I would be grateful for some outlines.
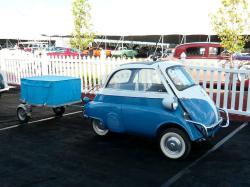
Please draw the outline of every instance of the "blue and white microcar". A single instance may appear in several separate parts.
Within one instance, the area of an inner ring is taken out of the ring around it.
[[[102,88],[91,102],[88,98],[84,98],[85,106],[84,116],[91,119],[92,126],[96,134],[103,136],[111,132],[126,133],[142,135],[158,138],[160,149],[166,157],[173,159],[181,159],[186,157],[189,153],[191,149],[191,142],[205,140],[210,137],[213,137],[216,132],[222,127],[227,127],[229,123],[228,115],[227,111],[217,108],[205,91],[201,87],[195,83],[185,69],[183,65],[177,62],[169,61],[160,61],[156,62],[134,63],[122,65],[111,73]],[[219,112],[225,113],[226,118],[224,121]]]

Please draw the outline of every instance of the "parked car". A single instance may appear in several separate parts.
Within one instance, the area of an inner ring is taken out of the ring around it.
[[[25,51],[26,52],[33,52],[37,51],[41,52],[43,50],[48,47],[48,42],[43,42],[33,41],[30,41],[26,42],[19,42],[17,47],[20,49]]]
[[[220,43],[198,42],[200,43],[193,42],[195,43],[187,43],[179,45],[175,48],[174,52],[173,57],[180,59],[181,59],[181,55],[185,54],[185,58],[194,60],[196,59],[200,61],[198,62],[202,62],[201,60],[203,59],[217,62],[224,59],[224,57],[222,54],[222,53],[224,50]]]
[[[212,65],[216,67],[217,66],[223,66],[228,62],[229,58],[227,50],[226,50],[222,47],[220,43],[215,43],[203,42],[195,43],[190,43],[182,44],[176,47],[174,52],[173,57],[184,60],[188,63],[203,65]],[[238,64],[238,68],[240,69],[249,70],[250,66],[250,57],[245,56],[237,54],[234,55],[234,60],[235,64]],[[248,77],[241,74],[238,74],[238,80],[237,84],[238,88],[240,85],[240,81],[246,81],[245,85],[245,89],[247,89],[248,85]],[[214,75],[215,86],[218,79],[218,75],[214,73],[213,77]],[[200,82],[204,76],[203,72],[201,72],[200,75]],[[225,76],[222,76],[222,84],[223,86],[225,80]],[[210,80],[210,77],[207,77],[207,80]]]
[[[125,58],[130,57],[128,58],[133,58],[139,53],[135,50],[126,49],[128,48],[126,47],[119,47],[118,50],[115,50],[111,51],[111,55],[115,57],[121,57]]]
[[[223,48],[220,43],[200,42],[196,43],[196,42],[192,43],[189,43],[178,45],[175,49],[173,56],[174,57],[180,59],[183,57],[188,61],[203,63],[210,63],[208,64],[214,63],[214,65],[219,65],[217,64],[225,63],[226,60],[229,60],[229,55],[226,49]],[[239,65],[243,65],[242,61],[250,61],[250,56],[249,54],[239,53],[235,53],[237,54],[233,55],[234,59]]]
[[[250,54],[246,53],[238,53],[234,55],[234,59],[236,60],[245,61],[250,61]]]
[[[137,46],[136,45],[136,49],[138,53],[137,52],[136,58],[145,58],[149,57],[151,50],[151,48],[147,46],[141,46],[143,47]]]
[[[186,157],[189,153],[191,149],[191,142],[206,140],[211,137],[222,127],[227,127],[229,124],[227,111],[217,108],[213,102],[203,89],[198,84],[197,86],[181,64],[173,61],[162,61],[160,62],[134,63],[122,65],[113,71],[107,79],[102,89],[91,102],[86,96],[83,100],[85,107],[84,116],[90,119],[94,131],[97,135],[104,136],[111,132],[136,134],[159,138],[159,147],[165,156],[172,159],[181,159]],[[226,122],[222,119],[219,112],[224,112],[227,117]]]
[[[69,56],[76,57],[80,55],[82,58],[84,55],[84,54],[78,50],[77,49],[69,48],[59,47],[55,47],[51,49],[49,50],[51,51],[47,52],[48,57],[49,56]]]
[[[150,54],[148,58],[151,60],[155,60],[153,61],[165,59],[170,56],[171,56],[170,50],[169,49],[165,49],[162,53],[162,49],[160,48],[159,48],[155,50],[150,52]]]
[[[104,50],[105,52],[106,57],[111,57],[111,51],[110,49],[106,49],[106,51],[105,49],[97,48],[88,48],[84,50],[83,49],[83,53],[85,56],[89,56],[93,57],[91,56],[97,57],[101,57],[102,50]]]

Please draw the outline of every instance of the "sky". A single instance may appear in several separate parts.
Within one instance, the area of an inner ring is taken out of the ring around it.
[[[96,2],[101,2],[101,0],[97,0],[93,0],[93,21],[96,25],[96,29],[105,32],[110,33],[110,27],[106,27],[107,22],[114,22],[116,27],[112,29],[115,33],[120,33],[117,31],[124,31],[124,33],[133,34],[138,34],[142,33],[148,34],[152,33],[161,34],[179,34],[176,32],[181,32],[185,31],[189,32],[189,30],[196,30],[198,33],[201,28],[208,27],[209,18],[208,14],[214,12],[219,5],[220,0],[110,0],[102,1],[101,5]],[[105,13],[101,14],[97,14],[97,12],[102,12],[106,9]],[[194,25],[197,28],[190,27]],[[103,2],[107,2],[104,4],[103,6]]]
[[[133,35],[148,34],[179,34],[175,32],[198,32],[194,34],[203,34],[204,30],[208,32],[212,32],[209,23],[210,20],[208,14],[215,12],[219,6],[219,0],[89,0],[92,8],[91,12],[94,31],[101,34]],[[0,21],[1,25],[0,30],[0,37],[6,36],[27,37],[35,37],[42,34],[53,35],[55,34],[62,35],[70,34],[73,29],[72,2],[72,0],[0,0]]]
[[[71,30],[70,26],[72,22],[71,9],[71,0],[0,0],[0,21],[1,25],[0,34],[5,35],[28,36],[35,36],[39,34],[47,34],[53,34],[49,32],[63,33],[67,33]]]

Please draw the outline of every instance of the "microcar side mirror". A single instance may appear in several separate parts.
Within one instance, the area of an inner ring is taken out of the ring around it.
[[[168,95],[169,96],[165,97],[162,101],[162,105],[164,106],[164,108],[171,110],[176,110],[178,106],[177,98],[173,96]]]

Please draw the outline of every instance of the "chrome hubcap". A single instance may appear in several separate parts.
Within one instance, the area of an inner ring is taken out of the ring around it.
[[[162,136],[160,142],[160,146],[163,153],[168,157],[173,159],[177,159],[181,157],[185,153],[186,149],[186,146],[183,138],[178,134],[174,132],[168,132]]]
[[[175,152],[180,152],[182,150],[182,146],[181,142],[178,138],[174,137],[171,137],[167,139],[166,142],[166,146],[170,151]]]
[[[93,120],[93,128],[94,130],[97,134],[102,136],[107,134],[109,130],[105,128],[103,124],[98,120]]]

